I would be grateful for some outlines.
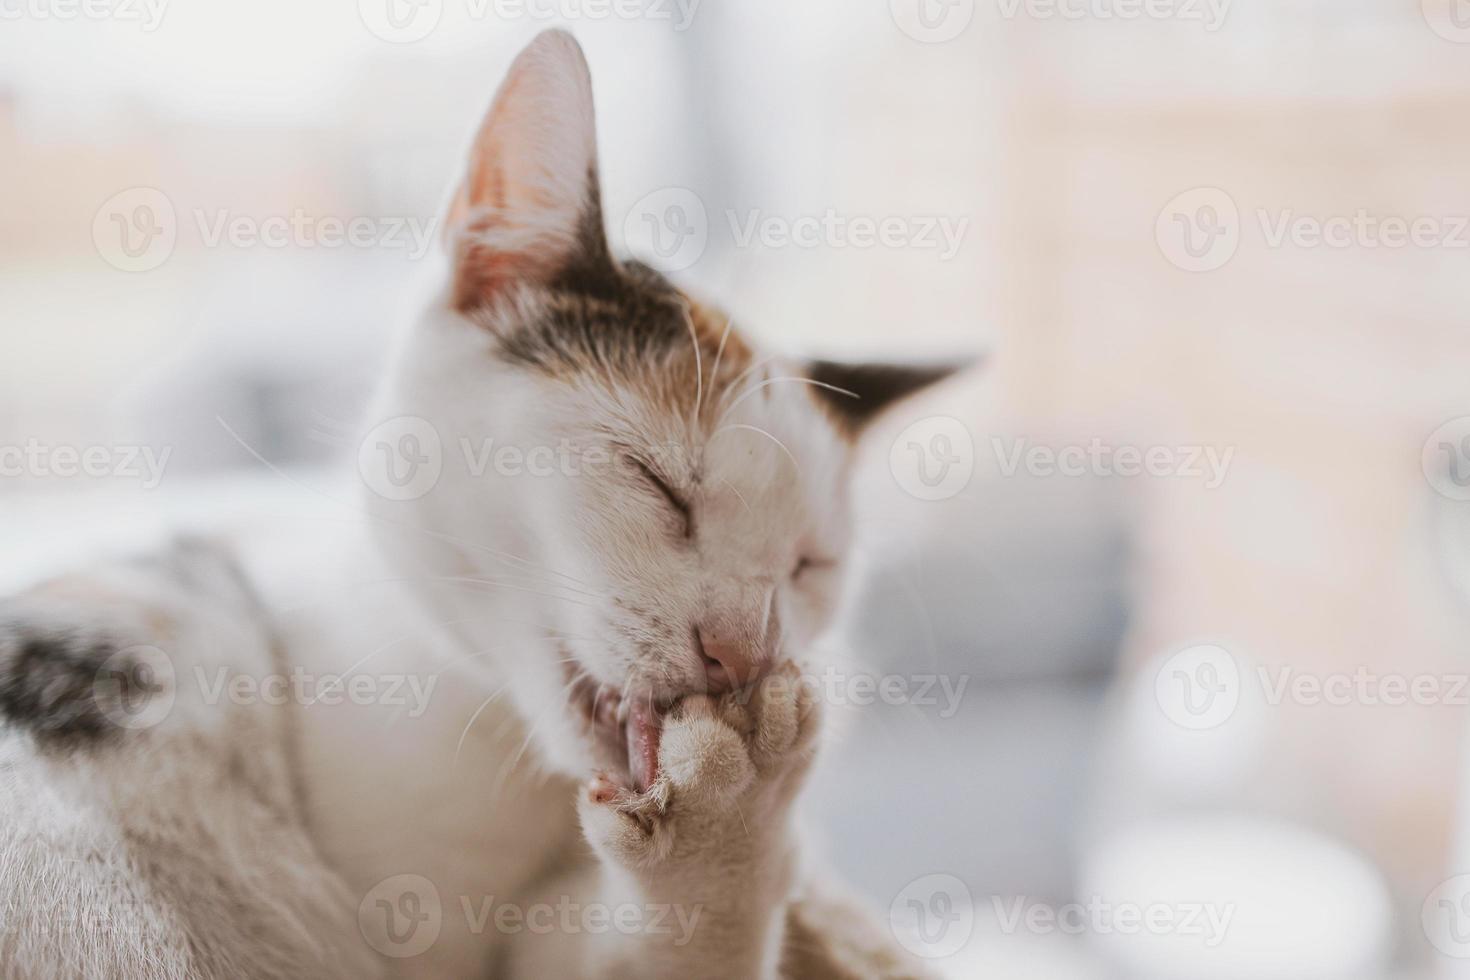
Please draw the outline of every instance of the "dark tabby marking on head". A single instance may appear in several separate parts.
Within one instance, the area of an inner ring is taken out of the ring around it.
[[[816,360],[808,366],[808,375],[812,380],[841,389],[842,392],[811,385],[810,390],[829,411],[844,432],[850,436],[858,434],[885,409],[900,400],[946,378],[970,365],[966,363],[915,365],[869,363],[858,364]]]

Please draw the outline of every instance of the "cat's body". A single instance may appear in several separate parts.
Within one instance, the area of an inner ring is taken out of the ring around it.
[[[602,237],[587,68],[569,36],[549,32],[518,59],[477,140],[466,180],[449,212],[444,285],[406,339],[371,422],[379,424],[360,461],[368,507],[344,501],[340,524],[283,527],[181,546],[48,585],[0,607],[0,808],[0,974],[9,977],[723,977],[916,975],[833,900],[807,891],[791,808],[818,742],[821,712],[795,665],[834,613],[848,536],[845,495],[849,453],[863,416],[932,378],[876,371],[849,375],[871,395],[862,412],[840,409],[842,372],[761,358],[721,315],[698,306],[651,270],[613,260]],[[383,479],[383,468],[423,458],[434,443],[432,480]],[[522,465],[473,469],[475,446],[515,447]]]

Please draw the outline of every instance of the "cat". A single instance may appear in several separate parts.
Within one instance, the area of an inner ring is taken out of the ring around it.
[[[404,334],[369,420],[378,424],[359,457],[365,504],[341,503],[341,520],[230,529],[59,578],[0,604],[0,975],[7,977],[920,977],[853,902],[809,868],[792,823],[793,804],[822,737],[822,707],[801,666],[838,608],[851,540],[847,485],[862,437],[880,411],[946,377],[952,369],[794,362],[763,354],[722,315],[642,264],[613,257],[603,229],[590,71],[570,34],[543,32],[516,58],[472,143],[467,171],[445,214],[441,276],[424,312]],[[539,470],[475,465],[459,444],[558,450],[559,462]],[[431,478],[404,480],[411,457]]]

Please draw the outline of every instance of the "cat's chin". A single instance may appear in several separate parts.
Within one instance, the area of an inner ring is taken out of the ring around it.
[[[572,703],[576,706],[597,767],[620,779],[624,786],[636,792],[645,792],[658,775],[658,756],[664,717],[671,705],[654,701],[651,695],[624,695],[581,674],[572,683]]]

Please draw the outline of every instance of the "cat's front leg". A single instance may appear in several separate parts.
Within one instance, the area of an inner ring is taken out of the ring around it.
[[[797,880],[797,857],[791,807],[815,753],[820,716],[814,690],[789,663],[751,688],[718,697],[691,695],[675,705],[664,721],[658,753],[658,774],[646,792],[638,793],[600,773],[582,788],[578,804],[584,835],[600,859],[595,878],[582,884],[614,921],[622,914],[628,926],[588,935],[558,936],[558,968],[579,977],[714,978],[733,980],[776,977],[788,903]]]
[[[666,721],[659,751],[659,774],[647,793],[635,794],[599,775],[585,789],[579,805],[584,832],[602,860],[604,881],[610,892],[630,895],[650,907],[649,921],[666,907],[665,920],[686,924],[684,931],[632,934],[627,953],[650,976],[775,977],[786,904],[795,883],[797,858],[791,819],[792,803],[813,758],[820,718],[813,689],[789,662],[754,687],[715,698],[694,695],[679,703]]]

